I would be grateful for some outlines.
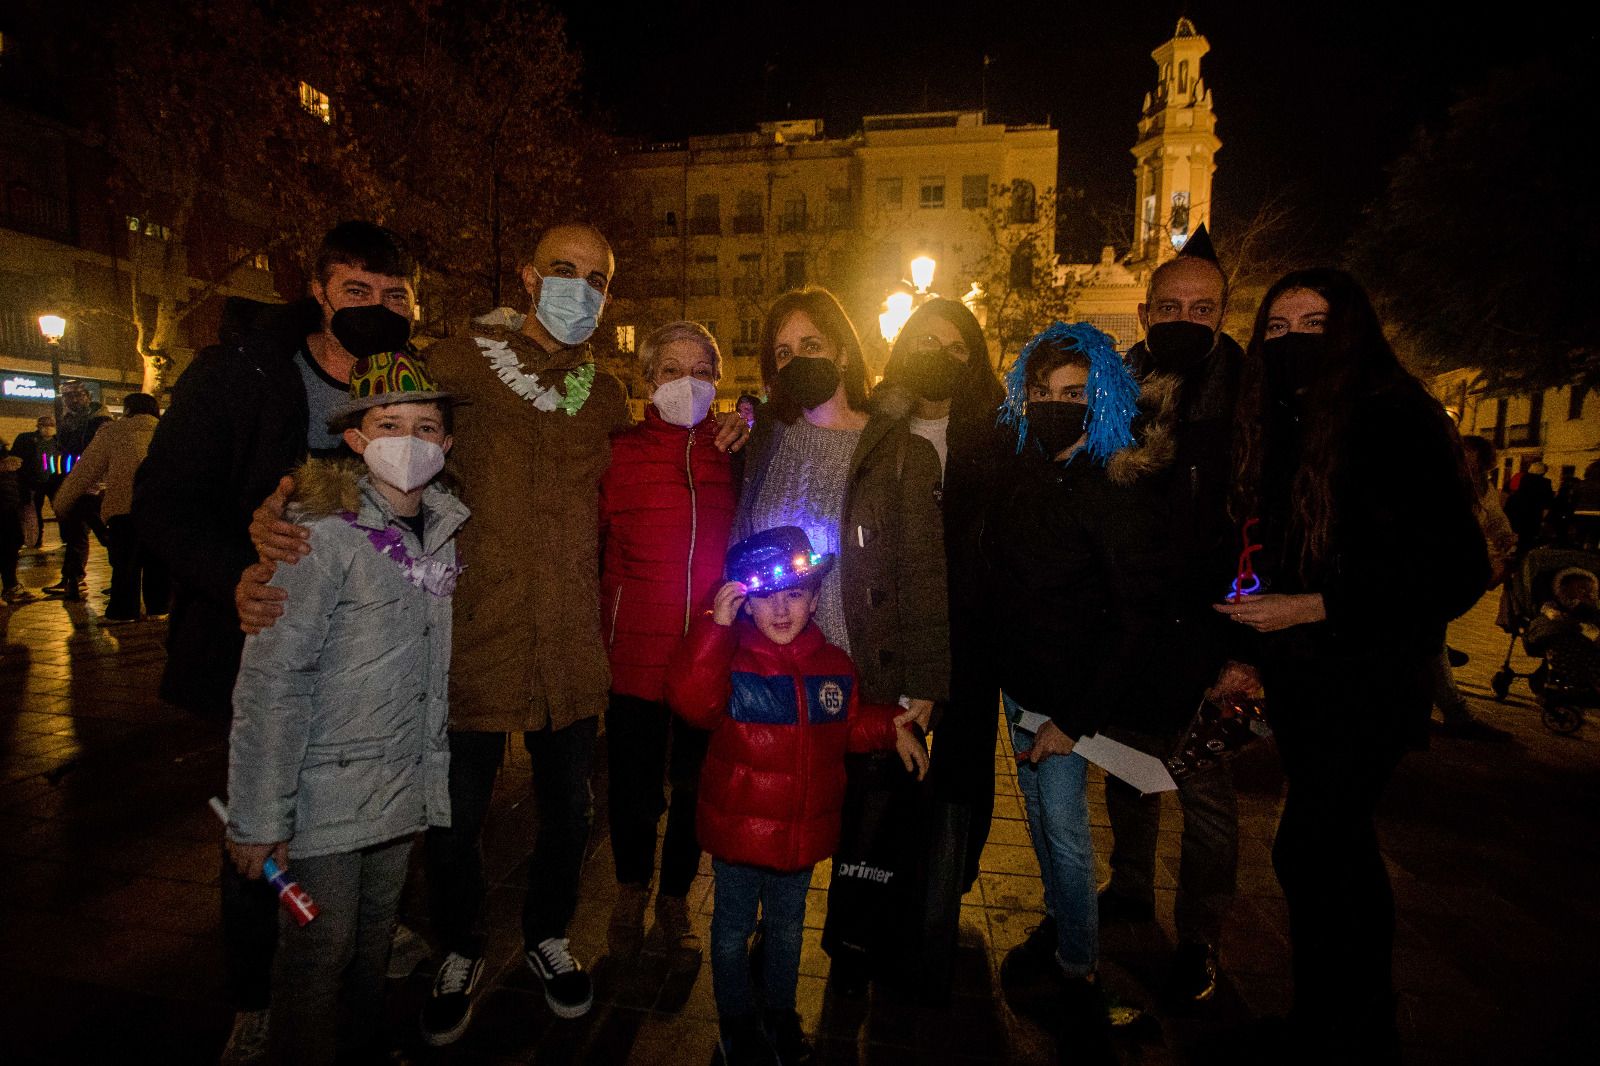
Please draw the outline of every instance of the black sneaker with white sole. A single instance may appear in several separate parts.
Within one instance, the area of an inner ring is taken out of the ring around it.
[[[483,959],[467,957],[451,952],[439,967],[429,1000],[423,1006],[420,1021],[421,1034],[427,1044],[437,1047],[452,1044],[464,1034],[470,1022],[473,1009],[473,997],[483,969]]]
[[[593,987],[591,979],[570,952],[568,938],[547,938],[536,946],[525,951],[526,963],[541,980],[548,1006],[559,1017],[569,1019],[581,1017],[589,1011],[593,998]]]

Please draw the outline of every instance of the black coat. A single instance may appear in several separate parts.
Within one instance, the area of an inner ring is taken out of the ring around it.
[[[1182,727],[1196,692],[1180,671],[1156,668],[1177,640],[1177,577],[1182,561],[1174,531],[1171,485],[1176,394],[1171,378],[1146,383],[1145,402],[1156,416],[1139,429],[1140,443],[1115,455],[1105,469],[1080,456],[1065,464],[1049,461],[1029,446],[995,495],[983,532],[983,550],[993,591],[993,643],[1001,688],[1026,709],[1049,716],[1072,740],[1114,726],[1155,734],[1171,734]]]
[[[142,542],[170,566],[175,596],[168,631],[168,661],[161,688],[162,697],[200,714],[228,716],[243,640],[232,595],[242,570],[258,559],[247,532],[252,512],[306,456],[309,409],[301,375],[295,361],[307,335],[320,327],[320,310],[313,300],[277,307],[230,299],[220,343],[201,351],[177,382],[168,411],[161,420],[135,479],[133,514]]]
[[[1447,624],[1477,602],[1489,580],[1488,550],[1461,467],[1454,431],[1440,404],[1409,375],[1358,398],[1351,413],[1345,452],[1333,485],[1337,515],[1324,562],[1301,573],[1296,546],[1286,537],[1289,500],[1282,489],[1262,499],[1266,547],[1262,553],[1272,592],[1320,592],[1327,619],[1261,636],[1258,654],[1266,681],[1269,712],[1273,706],[1272,675],[1321,676],[1337,674],[1389,679],[1374,683],[1370,707],[1324,709],[1330,714],[1359,713],[1362,732],[1409,745],[1422,741],[1431,708],[1425,673],[1443,646]],[[1266,461],[1271,468],[1273,447],[1295,449],[1286,419],[1269,417]],[[1280,726],[1315,727],[1305,720]]]

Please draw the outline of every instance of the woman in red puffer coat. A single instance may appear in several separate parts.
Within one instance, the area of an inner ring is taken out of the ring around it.
[[[673,718],[663,701],[663,682],[669,657],[683,638],[693,613],[704,608],[719,585],[736,501],[729,457],[713,446],[718,424],[709,414],[721,370],[715,339],[697,323],[681,321],[657,328],[640,345],[641,371],[654,390],[644,421],[612,438],[612,462],[600,485],[600,517],[603,551],[601,586],[602,622],[613,676],[606,726],[610,836],[620,890],[611,921],[612,951],[626,955],[639,946],[653,869],[657,828],[663,810],[668,814],[655,918],[668,943],[694,950],[685,896],[698,870],[701,854],[695,831],[696,788],[707,735]],[[671,785],[670,810],[663,794],[663,778]]]

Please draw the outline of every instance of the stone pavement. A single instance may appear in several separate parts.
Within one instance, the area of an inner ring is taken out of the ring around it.
[[[215,886],[218,828],[204,803],[225,781],[225,737],[155,699],[164,627],[156,621],[102,629],[103,596],[84,604],[43,601],[0,616],[0,1063],[212,1062],[224,1040],[231,1016],[224,1002]],[[1487,681],[1506,650],[1488,600],[1455,626],[1451,639],[1473,657],[1460,674],[1478,714],[1515,735],[1507,746],[1444,740],[1404,761],[1383,806],[1382,832],[1400,910],[1395,966],[1408,1063],[1593,1062],[1600,974],[1600,868],[1594,818],[1600,802],[1600,719],[1570,739],[1546,733],[1521,681],[1503,706],[1488,699]],[[515,952],[520,883],[534,821],[525,752],[512,745],[486,842],[492,880],[493,954],[475,1027],[458,1046],[438,1053],[419,1046],[412,1021],[429,984],[428,967],[390,986],[394,1039],[415,1062],[710,1063],[716,1033],[708,967],[679,974],[658,954],[619,962],[606,954],[605,927],[614,890],[601,806],[573,937],[575,951],[594,969],[599,993],[594,1011],[577,1022],[554,1020]],[[865,1002],[842,1001],[824,991],[827,961],[819,946],[826,867],[814,882],[802,966],[799,1009],[825,1063],[1055,1062],[1054,1045],[1035,1024],[1014,1012],[998,985],[998,962],[1038,918],[1042,898],[1007,752],[1001,752],[996,821],[979,885],[965,898],[954,996],[944,1008],[921,1006],[879,989]],[[1228,1061],[1202,1052],[1251,1015],[1281,1011],[1288,1003],[1286,916],[1268,856],[1281,784],[1270,745],[1260,745],[1238,763],[1242,818],[1240,894],[1221,947],[1226,981],[1215,1000],[1189,1017],[1150,1018],[1120,1040],[1125,1063]],[[1127,999],[1148,1003],[1169,952],[1178,815],[1170,811],[1160,843],[1158,925],[1105,934],[1107,982]],[[28,555],[22,579],[36,588],[56,579],[59,555]],[[698,930],[708,934],[710,877],[703,871],[690,896]],[[425,929],[420,888],[407,893],[408,917]],[[104,555],[95,549],[89,589],[108,583]],[[1096,842],[1106,854],[1104,806],[1093,804]],[[1352,743],[1359,743],[1359,707],[1352,707]]]

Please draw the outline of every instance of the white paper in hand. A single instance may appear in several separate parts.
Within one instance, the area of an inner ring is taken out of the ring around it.
[[[1177,786],[1161,760],[1127,745],[1097,734],[1079,738],[1074,745],[1074,752],[1137,789],[1142,795],[1175,790]]]

